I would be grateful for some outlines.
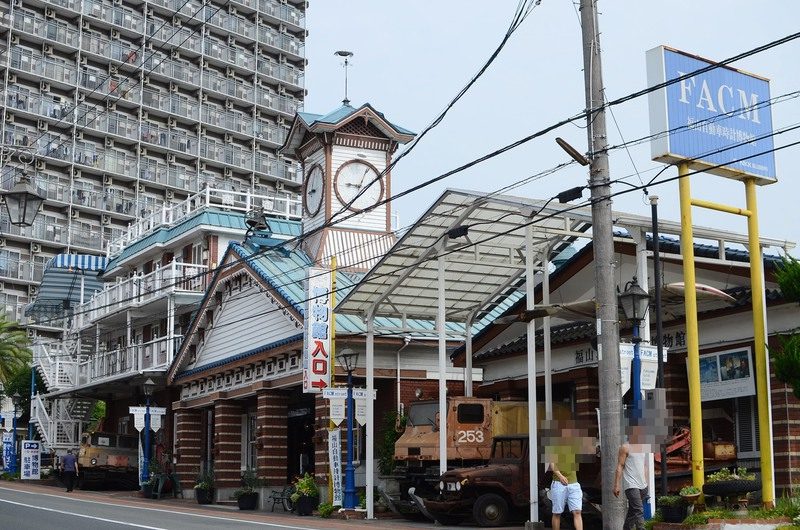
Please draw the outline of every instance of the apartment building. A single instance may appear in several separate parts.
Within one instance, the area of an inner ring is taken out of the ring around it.
[[[269,0],[202,1],[198,0],[12,0],[0,4],[1,161],[0,188],[8,191],[25,171],[46,201],[32,228],[11,226],[4,210],[0,215],[0,303],[9,318],[23,322],[38,336],[53,336],[63,325],[49,310],[24,312],[25,306],[36,297],[47,261],[59,254],[93,254],[113,260],[126,245],[181,211],[195,211],[199,193],[209,205],[213,196],[229,202],[240,196],[257,197],[264,208],[285,217],[300,216],[301,174],[294,160],[277,154],[296,110],[302,106],[304,95],[305,2]]]

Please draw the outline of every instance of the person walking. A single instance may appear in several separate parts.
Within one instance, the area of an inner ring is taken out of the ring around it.
[[[75,480],[78,474],[79,470],[77,459],[72,449],[68,449],[67,454],[62,457],[61,462],[61,469],[65,483],[67,492],[72,492],[74,487]]]
[[[582,429],[578,429],[572,420],[568,420],[560,429],[557,425],[552,431],[555,436],[549,436],[546,441],[545,458],[554,475],[550,491],[552,506],[552,515],[551,522],[553,530],[560,530],[561,516],[566,507],[572,513],[574,530],[583,530],[582,510],[583,492],[577,477],[578,464],[584,456],[594,449],[592,439],[586,436]]]
[[[628,507],[623,530],[645,530],[643,504],[649,497],[647,488],[648,480],[645,470],[645,452],[643,426],[633,425],[629,431],[628,440],[619,447],[618,454],[618,461],[615,474],[615,482],[613,491],[614,497],[619,497],[622,482],[624,481],[624,490],[628,503]]]

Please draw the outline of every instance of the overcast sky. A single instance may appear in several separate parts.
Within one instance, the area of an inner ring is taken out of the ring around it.
[[[306,111],[324,113],[339,106],[344,92],[341,60],[332,54],[337,50],[353,51],[348,94],[355,107],[367,101],[396,123],[419,133],[489,58],[509,25],[518,0],[436,0],[432,1],[310,0],[307,23]],[[567,0],[543,0],[511,39],[489,70],[445,118],[393,171],[393,192],[399,192],[585,109],[580,28],[576,4]],[[611,100],[646,87],[645,52],[661,43],[718,61],[796,32],[800,8],[795,0],[745,1],[676,0],[657,2],[600,0],[599,5],[603,69],[607,98]],[[394,210],[400,214],[400,227],[413,223],[446,187],[490,192],[569,159],[554,143],[554,136],[564,137],[581,152],[586,152],[586,130],[569,124],[559,130],[394,203]],[[758,188],[761,236],[800,242],[800,175],[800,145],[776,153],[778,183]],[[745,59],[732,66],[770,78],[772,97],[800,89],[800,39]],[[611,145],[649,135],[647,97],[642,97],[618,106],[607,116],[609,140]],[[664,165],[651,161],[649,144],[611,152],[611,179],[626,178],[632,185],[647,181]],[[693,197],[745,207],[744,186],[738,182],[704,174],[692,177]],[[576,165],[510,192],[518,195],[546,199],[563,190],[586,183],[587,170]],[[694,208],[694,224],[747,233],[744,219]],[[677,181],[649,188],[660,197],[660,218],[679,221]],[[775,129],[800,122],[800,98],[772,107]],[[613,208],[647,216],[651,210],[641,191],[615,198]],[[800,140],[797,131],[776,137],[776,147]],[[676,175],[676,168],[668,168],[663,176]],[[616,184],[613,191],[622,191],[630,186]]]

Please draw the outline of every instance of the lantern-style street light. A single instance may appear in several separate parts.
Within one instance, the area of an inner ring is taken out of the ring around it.
[[[149,470],[150,448],[150,401],[156,385],[149,377],[142,385],[142,389],[146,399],[145,423],[144,428],[145,432],[144,437],[144,447],[141,480],[144,483],[148,482],[150,478]]]
[[[355,409],[353,395],[353,383],[352,374],[357,365],[359,354],[350,349],[343,349],[336,357],[342,367],[347,373],[347,460],[345,470],[345,484],[343,502],[343,508],[350,509],[354,509],[357,503],[357,499],[354,474],[353,460],[354,438],[353,440],[354,416]]]
[[[28,227],[33,225],[35,218],[42,206],[44,199],[36,191],[27,173],[23,172],[19,180],[10,191],[0,193],[4,199],[10,223],[16,226]]]
[[[639,418],[641,411],[641,390],[640,325],[648,309],[650,297],[639,285],[636,276],[627,284],[623,293],[618,295],[619,303],[627,319],[632,322],[633,334],[634,354],[631,371],[632,376],[633,410],[634,417]]]

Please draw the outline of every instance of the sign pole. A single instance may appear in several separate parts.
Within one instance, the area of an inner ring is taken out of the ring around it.
[[[689,398],[693,485],[701,490],[704,483],[704,471],[702,417],[699,369],[699,342],[696,285],[694,259],[692,213],[690,182],[688,174],[688,163],[683,162],[678,165],[681,221],[681,234],[680,241],[685,290],[685,310]]]
[[[748,217],[748,228],[752,308],[754,331],[754,349],[759,430],[760,460],[762,484],[762,502],[765,508],[774,507],[774,476],[772,444],[772,431],[770,397],[769,366],[766,350],[766,334],[763,267],[759,237],[755,178],[749,178],[744,181],[745,185],[747,210],[751,213]]]
[[[331,311],[330,326],[330,335],[331,339],[330,350],[330,388],[335,386],[336,363],[335,360],[335,317]],[[336,302],[336,269],[337,263],[336,256],[331,256],[330,262],[331,272],[331,308],[335,308]],[[329,502],[334,505],[334,479],[332,474],[329,474],[328,479]],[[329,432],[339,427],[334,422],[331,417],[329,420]],[[341,470],[337,471],[330,465],[331,473],[336,473],[341,474]],[[341,444],[337,451],[341,452]],[[329,450],[329,455],[333,452]],[[331,439],[329,436],[329,443]]]

